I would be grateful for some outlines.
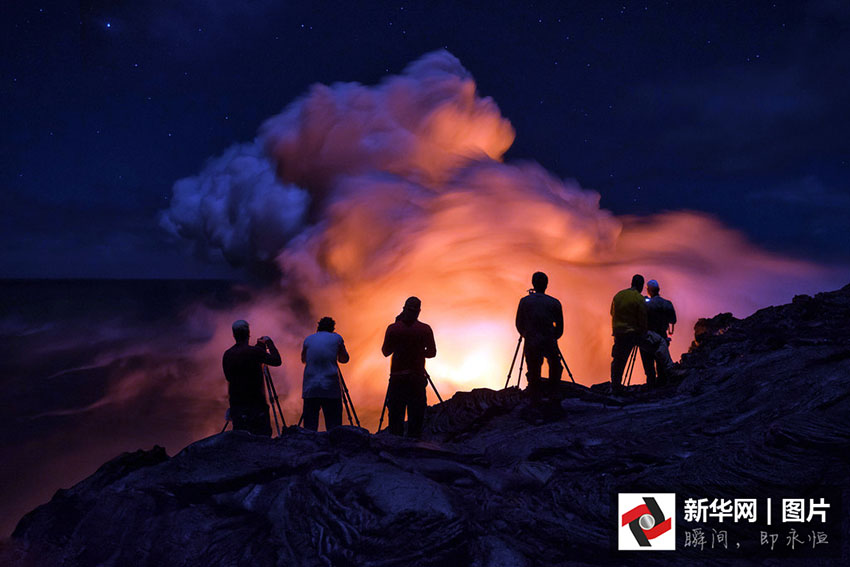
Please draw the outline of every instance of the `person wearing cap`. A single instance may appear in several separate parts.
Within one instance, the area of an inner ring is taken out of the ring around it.
[[[266,394],[265,380],[262,369],[263,364],[270,366],[280,366],[282,362],[281,357],[272,340],[267,336],[260,337],[255,345],[249,345],[250,331],[248,323],[243,320],[236,320],[232,326],[233,335],[236,343],[223,354],[222,364],[228,387],[230,406],[230,414],[234,430],[244,430],[256,435],[271,436],[272,432]]]
[[[649,348],[641,350],[641,355],[646,377],[647,386],[654,386],[661,385],[666,382],[673,364],[668,347],[670,340],[668,334],[672,336],[677,320],[673,303],[659,295],[660,287],[657,281],[653,279],[648,281],[646,285],[649,298],[646,302],[648,328],[647,339]]]
[[[633,348],[645,341],[647,329],[647,312],[646,301],[642,293],[645,279],[641,274],[635,274],[632,279],[630,288],[619,291],[613,298],[610,310],[612,321],[612,332],[614,339],[612,350],[611,377],[612,391],[618,391],[622,389],[622,377],[630,354]]]
[[[392,355],[389,383],[387,393],[388,429],[390,433],[400,436],[404,434],[404,419],[406,410],[408,421],[407,435],[411,437],[421,437],[426,405],[426,389],[428,380],[425,368],[425,359],[437,356],[433,332],[430,326],[418,320],[422,302],[416,297],[409,297],[405,302],[402,312],[396,317],[396,321],[387,327],[381,351],[385,357]]]
[[[551,389],[561,378],[562,368],[557,341],[563,335],[564,325],[562,306],[559,300],[544,293],[548,285],[548,276],[542,272],[535,272],[532,276],[533,289],[519,301],[516,317],[516,328],[525,341],[524,354],[527,365],[528,390],[535,394],[540,394],[541,372],[544,357],[547,361],[549,372],[549,382]]]
[[[314,431],[318,430],[319,409],[323,413],[326,431],[342,424],[342,404],[338,363],[347,363],[350,359],[342,337],[334,332],[335,322],[331,317],[323,317],[318,323],[317,332],[305,338],[301,353],[301,360],[305,364],[302,389],[303,407],[303,420],[304,428]]]

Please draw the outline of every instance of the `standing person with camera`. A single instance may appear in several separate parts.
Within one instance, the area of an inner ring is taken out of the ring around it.
[[[562,305],[559,300],[544,293],[548,286],[548,276],[542,272],[535,272],[532,277],[533,289],[519,301],[516,317],[516,328],[525,341],[524,354],[527,365],[528,390],[536,396],[541,395],[541,371],[543,359],[547,360],[549,372],[550,389],[554,391],[555,383],[561,380],[562,368],[557,341],[563,335],[564,325]]]
[[[650,387],[666,385],[672,371],[673,363],[669,353],[669,345],[671,340],[668,335],[672,335],[677,321],[675,309],[672,302],[660,296],[660,287],[657,280],[652,279],[645,283],[649,298],[646,302],[648,331],[647,335],[650,348],[641,350],[641,356],[646,375],[646,383]]]
[[[416,297],[409,297],[405,302],[401,313],[396,317],[396,321],[387,327],[381,353],[386,357],[391,356],[391,370],[386,401],[389,422],[388,431],[392,434],[400,436],[404,434],[404,419],[406,410],[408,419],[407,436],[417,438],[421,436],[427,402],[427,392],[428,377],[425,368],[425,359],[436,357],[436,348],[433,332],[430,326],[418,320],[421,309],[421,300]]]
[[[272,431],[266,395],[265,381],[262,369],[263,364],[270,366],[281,366],[282,359],[271,338],[263,335],[254,346],[249,344],[250,332],[248,323],[243,320],[236,320],[231,327],[236,344],[223,353],[222,365],[227,382],[230,404],[230,413],[234,430],[244,430],[256,435],[271,436]]]
[[[342,394],[340,386],[340,372],[337,363],[347,363],[350,358],[341,336],[335,332],[335,321],[329,317],[324,317],[318,322],[317,332],[304,339],[301,355],[301,360],[305,365],[302,390],[304,428],[314,431],[318,430],[319,409],[323,412],[326,432],[342,424]]]
[[[633,348],[645,346],[648,327],[646,300],[642,294],[645,280],[641,274],[635,274],[632,279],[630,287],[620,291],[613,297],[610,310],[612,321],[612,332],[614,339],[612,350],[611,377],[612,392],[621,392],[624,388],[622,382],[623,374]]]

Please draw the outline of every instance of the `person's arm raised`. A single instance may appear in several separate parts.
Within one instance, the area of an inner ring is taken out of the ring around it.
[[[434,337],[432,329],[430,327],[427,327],[427,332],[424,357],[427,358],[432,358],[436,356],[436,349]]]
[[[384,356],[387,357],[391,355],[394,351],[393,338],[391,334],[391,326],[389,326],[386,331],[383,343],[381,349]]]
[[[261,338],[261,342],[268,350],[268,352],[264,353],[262,363],[263,363],[269,366],[279,366],[283,363],[280,354],[276,348],[273,341],[270,337],[265,336]]]
[[[350,361],[350,357],[345,347],[344,342],[340,336],[340,340],[338,348],[337,358],[338,362],[345,364]]]

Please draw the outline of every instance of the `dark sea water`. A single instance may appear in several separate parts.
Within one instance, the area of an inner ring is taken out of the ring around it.
[[[101,464],[120,453],[163,444],[171,455],[203,434],[198,423],[209,423],[209,415],[224,415],[226,388],[198,396],[188,383],[197,371],[185,354],[192,346],[206,342],[214,331],[191,314],[192,306],[225,307],[240,298],[228,281],[203,280],[0,280],[0,455],[0,538],[9,534],[24,513],[49,499],[58,488],[68,487],[92,473]]]

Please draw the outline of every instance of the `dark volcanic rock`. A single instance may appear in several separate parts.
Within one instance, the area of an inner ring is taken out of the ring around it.
[[[270,440],[233,431],[201,440],[169,459],[161,449],[122,455],[22,519],[3,558],[16,564],[111,565],[540,565],[624,563],[635,558],[616,553],[616,493],[643,489],[720,497],[723,487],[738,487],[752,498],[782,497],[787,488],[834,486],[850,503],[850,335],[850,286],[836,292],[798,297],[789,305],[764,309],[741,321],[727,314],[698,322],[695,343],[680,365],[685,379],[665,389],[647,392],[641,385],[615,398],[603,387],[591,389],[564,382],[553,399],[535,405],[518,389],[460,391],[451,400],[429,409],[425,438],[417,442],[347,427],[326,434],[290,428],[282,438]],[[710,556],[682,548],[674,555],[677,564],[726,560],[736,564],[763,564],[766,558],[755,555]],[[641,555],[641,563],[654,564],[672,560],[662,553]],[[846,536],[833,561],[838,565],[849,556]],[[745,537],[730,524],[730,538]],[[845,513],[842,532],[850,533]]]

